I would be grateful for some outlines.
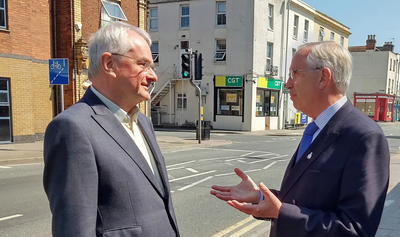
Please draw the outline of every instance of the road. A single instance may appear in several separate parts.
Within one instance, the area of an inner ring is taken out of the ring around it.
[[[174,204],[181,234],[184,237],[204,237],[211,236],[215,237],[236,236],[264,236],[269,229],[269,223],[256,220],[249,216],[239,212],[209,194],[211,184],[234,185],[240,181],[233,172],[233,167],[238,167],[247,172],[256,183],[263,181],[269,188],[279,188],[283,174],[287,164],[299,142],[300,136],[267,136],[260,134],[218,134],[212,133],[210,138],[230,140],[230,144],[216,147],[196,147],[188,149],[172,150],[163,151],[166,161]],[[33,164],[0,166],[0,203],[0,236],[5,237],[29,236],[36,237],[51,236],[50,225],[51,219],[47,200],[42,187],[42,179],[43,163],[34,163]],[[388,139],[392,155],[398,157],[400,144],[400,126],[393,126],[383,124],[382,127]],[[157,136],[177,136],[188,138],[196,136],[191,132],[156,132]]]

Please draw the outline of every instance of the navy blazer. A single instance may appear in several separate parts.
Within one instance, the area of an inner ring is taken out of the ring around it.
[[[380,127],[371,119],[354,107],[348,100],[325,126],[295,165],[297,150],[293,156],[284,175],[280,191],[272,190],[283,203],[278,218],[271,221],[271,237],[313,237],[330,236],[334,237],[361,236],[375,236],[380,220],[384,205],[389,179],[389,152],[387,140]]]
[[[151,237],[168,236],[179,236],[177,224],[171,198],[169,184],[164,159],[157,143],[152,124],[147,117],[139,112],[138,123],[151,149],[164,186],[163,192],[144,157],[132,139],[115,116],[91,90],[87,90],[82,99],[77,103],[57,116],[48,126],[45,133],[44,154],[45,165],[43,178],[44,188],[49,200],[52,214],[52,232],[54,236],[78,237],[99,236],[147,236]]]

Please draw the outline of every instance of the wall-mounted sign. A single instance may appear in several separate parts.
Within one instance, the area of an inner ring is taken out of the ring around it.
[[[258,87],[261,88],[275,89],[280,90],[281,88],[281,80],[277,79],[269,78],[259,77],[258,80]]]
[[[226,93],[226,102],[236,103],[237,101],[237,94],[233,93]]]
[[[242,87],[243,85],[243,77],[241,76],[216,76],[216,86],[219,87]]]

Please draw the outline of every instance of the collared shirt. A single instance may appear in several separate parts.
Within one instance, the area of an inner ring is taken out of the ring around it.
[[[161,188],[161,191],[164,192],[163,184],[154,158],[150,148],[146,140],[143,135],[141,130],[138,124],[137,117],[138,119],[139,108],[136,106],[128,113],[122,109],[103,95],[99,92],[92,86],[90,88],[93,92],[107,107],[116,117],[120,122],[129,135],[135,143],[145,158],[149,166]]]
[[[314,141],[314,140],[323,129],[329,121],[336,113],[347,101],[347,98],[348,97],[344,96],[342,98],[337,101],[332,105],[323,111],[314,121],[316,125],[317,125],[319,129],[314,133],[312,141]]]

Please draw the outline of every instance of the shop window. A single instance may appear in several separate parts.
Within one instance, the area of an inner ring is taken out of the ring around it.
[[[278,116],[278,103],[279,95],[278,91],[273,91],[262,89],[257,89],[256,100],[256,116],[258,117],[273,116]]]
[[[217,102],[217,115],[226,115],[241,116],[243,113],[243,90],[241,89],[218,89],[217,91],[218,95]]]

